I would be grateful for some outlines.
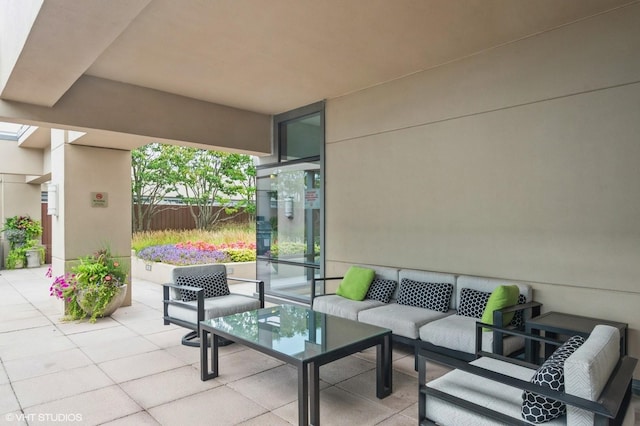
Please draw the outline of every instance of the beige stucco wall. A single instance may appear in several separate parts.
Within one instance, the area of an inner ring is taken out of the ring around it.
[[[637,4],[510,44],[430,70],[326,102],[326,183],[327,275],[344,270],[351,263],[364,263],[533,281],[536,299],[544,303],[544,311],[555,310],[628,322],[630,326],[630,353],[640,357],[640,283],[640,142],[640,8]]]
[[[58,184],[59,215],[52,217],[52,264],[55,276],[69,270],[76,263],[78,258],[89,255],[102,248],[108,248],[127,270],[130,270],[131,238],[131,208],[130,185],[131,156],[129,151],[80,146],[74,146],[65,142],[65,131],[53,130],[52,135],[52,183]],[[92,201],[92,194],[98,192],[107,193],[108,203],[106,207],[94,207]],[[130,304],[131,298],[130,290],[124,305]]]

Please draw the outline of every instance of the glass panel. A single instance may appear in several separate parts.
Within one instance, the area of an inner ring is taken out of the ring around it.
[[[324,143],[323,138],[323,131],[321,125],[321,113],[320,112],[287,121],[279,124],[280,161],[286,161],[312,157],[319,156]]]
[[[318,161],[313,161],[265,169],[258,172],[257,187],[257,236],[258,278],[265,281],[265,289],[268,293],[297,300],[309,300],[310,292],[309,282],[320,265],[321,229],[320,224],[321,202],[321,186],[320,165]]]
[[[389,330],[375,326],[320,313],[303,307],[291,305],[281,305],[212,319],[205,321],[206,325],[244,339],[267,349],[302,360],[312,358],[322,354],[346,348],[366,339],[387,334]]]

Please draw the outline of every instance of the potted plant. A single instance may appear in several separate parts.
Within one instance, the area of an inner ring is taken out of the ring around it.
[[[7,269],[20,269],[24,267],[26,263],[26,249],[23,247],[15,247],[9,251],[6,262]]]
[[[127,292],[126,274],[119,263],[112,256],[108,249],[102,249],[92,255],[80,259],[80,263],[72,268],[72,273],[56,277],[50,289],[50,294],[67,302],[67,315],[64,319],[77,320],[90,316],[90,322],[95,322],[97,318],[111,315],[122,303]],[[51,269],[47,275],[51,278]]]
[[[38,265],[33,266],[39,266],[40,259],[44,258],[44,249],[39,244],[38,239],[42,233],[42,226],[39,221],[31,219],[28,215],[23,216],[15,216],[7,218],[2,229],[9,244],[9,251],[7,259],[7,269],[20,268],[27,264],[27,253],[30,249],[36,252],[31,255],[39,254]]]

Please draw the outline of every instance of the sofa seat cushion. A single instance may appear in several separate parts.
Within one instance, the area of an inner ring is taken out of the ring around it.
[[[216,317],[224,316],[256,309],[260,309],[260,301],[252,297],[238,294],[231,294],[229,295],[210,298],[204,300],[205,320]],[[174,318],[183,320],[192,323],[197,323],[197,311],[193,310],[177,305],[168,305],[168,315]],[[197,306],[197,301],[190,301],[184,303],[193,306]]]
[[[522,422],[521,414],[522,390],[458,370],[454,370],[428,383],[427,386],[476,404],[502,413]],[[495,421],[466,410],[461,407],[429,395],[426,404],[426,414],[428,418],[439,424],[456,425],[468,425],[491,426],[500,424]],[[472,361],[471,364],[523,380],[529,381],[536,370],[485,357]],[[545,423],[545,425],[556,426],[565,424],[564,417]]]
[[[360,311],[385,305],[383,302],[371,299],[367,299],[360,301],[356,301],[337,295],[323,295],[315,298],[313,304],[313,310],[327,314],[349,319],[354,320],[358,320],[358,314]]]
[[[422,341],[438,346],[463,352],[473,354],[476,350],[475,346],[476,326],[477,318],[459,315],[453,315],[427,323],[419,328],[419,336]],[[524,339],[516,336],[505,336],[503,340],[503,354],[508,355],[524,347]],[[493,332],[482,332],[482,350],[488,352],[492,352],[493,338]]]
[[[452,310],[445,313],[407,305],[401,305],[397,303],[390,303],[375,308],[359,311],[357,320],[362,322],[367,323],[392,330],[393,334],[413,339],[419,338],[419,328],[429,322],[453,314]]]

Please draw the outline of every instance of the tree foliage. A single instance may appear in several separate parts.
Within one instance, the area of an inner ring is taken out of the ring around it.
[[[181,158],[178,173],[181,178],[178,196],[188,206],[198,229],[211,229],[217,224],[231,219],[244,212],[250,213],[255,212],[254,196],[255,192],[255,167],[250,156],[246,155],[194,149],[195,148],[181,148],[180,153]]]
[[[162,211],[170,208],[161,204],[165,197],[174,190],[177,178],[175,174],[174,157],[174,147],[156,143],[152,143],[136,149],[132,151],[132,222],[134,231],[149,230],[153,216]]]
[[[132,196],[134,209],[132,217],[135,231],[148,230],[153,216],[163,210],[171,207],[165,207],[160,203],[170,194],[174,194],[187,205],[198,229],[212,229],[217,223],[229,220],[242,213],[248,213],[251,218],[255,213],[255,202],[256,170],[251,157],[247,155],[226,153],[192,148],[164,145],[154,143],[137,149],[132,152]]]

